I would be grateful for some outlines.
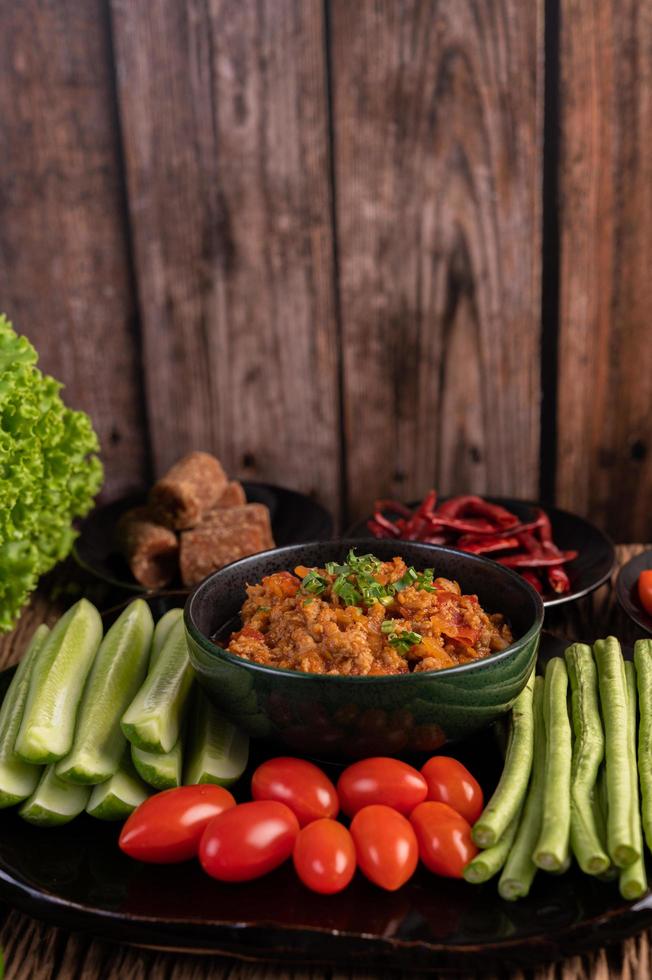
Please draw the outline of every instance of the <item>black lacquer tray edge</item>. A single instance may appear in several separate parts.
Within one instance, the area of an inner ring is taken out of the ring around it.
[[[17,882],[0,868],[0,898],[16,909],[59,927],[90,932],[100,938],[145,948],[213,955],[219,954],[256,962],[265,961],[309,966],[343,964],[438,972],[476,967],[495,968],[507,964],[526,967],[584,953],[620,941],[652,925],[652,897],[648,896],[637,903],[616,908],[592,919],[566,928],[553,935],[547,933],[513,941],[504,940],[491,944],[468,944],[456,946],[329,930],[312,927],[243,922],[176,921],[124,914],[77,904]]]

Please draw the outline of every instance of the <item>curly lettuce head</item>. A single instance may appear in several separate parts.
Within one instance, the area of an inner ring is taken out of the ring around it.
[[[60,396],[61,384],[37,369],[37,353],[26,338],[17,336],[7,318],[0,314],[0,631],[10,629],[40,576],[68,554],[74,540],[73,519],[87,513],[102,482],[102,467],[96,453],[99,448],[98,440],[87,414],[67,409]]]

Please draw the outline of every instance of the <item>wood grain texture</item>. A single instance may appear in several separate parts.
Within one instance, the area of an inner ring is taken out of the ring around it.
[[[158,473],[191,447],[216,451],[230,474],[279,482],[312,493],[332,506],[337,503],[339,483],[339,429],[322,6],[320,0],[158,0],[145,4],[112,0],[120,101],[143,322],[147,372],[146,384],[155,464]]]
[[[374,491],[413,499],[434,484],[443,492],[470,490],[529,495],[537,492],[539,447],[539,327],[542,46],[542,3],[513,0],[406,0],[360,4],[334,0],[330,6],[334,123],[336,209],[340,270],[346,423],[350,505],[354,516],[367,512]]]
[[[139,389],[139,358],[134,319],[134,294],[130,278],[118,141],[119,132],[113,106],[113,88],[108,41],[108,25],[102,0],[20,0],[0,0],[0,152],[0,307],[11,317],[17,330],[29,336],[41,355],[41,367],[65,383],[64,400],[73,407],[89,412],[100,435],[107,472],[106,496],[113,496],[143,483],[147,473],[147,454]]]
[[[281,966],[267,963],[248,963],[216,956],[206,957],[137,949],[104,942],[92,937],[48,926],[18,912],[0,907],[0,946],[4,951],[7,980],[112,980],[117,977],[132,980],[267,980],[371,980],[378,975],[334,966],[328,970],[285,969]],[[646,980],[652,979],[652,959],[649,933],[645,932],[605,951],[601,950],[526,972],[506,969],[498,974],[484,974],[485,980]],[[570,640],[583,639],[612,632],[629,639],[633,639],[632,625],[619,610],[613,590],[606,587],[586,599],[559,609],[555,619],[546,625]],[[39,622],[52,619],[59,610],[42,592],[37,592],[14,633],[0,638],[0,669],[17,660]],[[618,567],[649,546],[637,544],[617,547]],[[396,980],[412,980],[421,975],[395,973]],[[433,980],[451,975],[431,973]]]
[[[652,162],[648,139],[652,124],[652,6],[632,0],[561,0],[561,157],[559,174],[561,243],[557,493],[560,503],[593,517],[617,537],[649,538],[652,531],[652,347],[649,342],[652,301]]]

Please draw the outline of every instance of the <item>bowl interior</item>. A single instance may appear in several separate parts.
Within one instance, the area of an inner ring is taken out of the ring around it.
[[[217,654],[222,654],[231,631],[238,628],[240,610],[246,596],[245,585],[259,582],[263,576],[282,570],[293,570],[296,565],[322,566],[329,561],[343,561],[351,547],[359,554],[372,553],[383,561],[399,556],[419,570],[433,566],[435,574],[458,581],[464,593],[477,594],[481,605],[489,613],[501,613],[508,619],[515,641],[534,628],[540,628],[543,617],[542,603],[535,591],[516,573],[484,558],[441,547],[401,541],[369,539],[318,542],[277,549],[241,560],[216,573],[201,583],[187,602],[186,619],[190,629],[199,632],[205,649],[213,647]],[[464,668],[448,668],[444,673]],[[490,659],[504,656],[506,650]]]

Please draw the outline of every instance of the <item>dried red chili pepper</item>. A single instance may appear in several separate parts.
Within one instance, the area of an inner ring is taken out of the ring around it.
[[[560,552],[559,556],[548,556],[542,555],[520,554],[506,556],[496,559],[499,563],[511,568],[542,568],[558,566],[564,563],[574,560],[577,556],[577,551],[568,551],[564,552]]]
[[[433,526],[442,527],[462,533],[495,535],[498,531],[502,533],[502,529],[492,522],[482,518],[455,518],[443,517],[436,511],[429,520]]]
[[[559,549],[553,541],[551,524],[548,516],[543,510],[539,510],[539,516],[540,524],[538,532],[542,547],[543,552],[548,555],[560,555]],[[558,567],[554,567],[547,570],[547,577],[550,587],[558,594],[562,594],[570,591],[570,581],[567,574],[563,568]]]
[[[525,553],[534,556],[543,556],[543,549],[540,541],[531,533],[526,531],[517,534],[518,542]]]
[[[559,594],[563,594],[570,591],[570,581],[568,575],[562,567],[558,566],[546,569],[546,573],[548,581],[553,591]]]
[[[484,554],[504,550],[510,550],[518,547],[519,543],[518,538],[509,536],[481,537],[474,538],[472,535],[462,536],[457,542],[455,546],[461,550],[474,554]]]
[[[462,515],[474,515],[483,517],[495,523],[498,528],[505,530],[517,525],[519,522],[518,517],[500,505],[492,503],[476,495],[468,495],[449,499],[441,504],[436,513],[448,517],[458,517]]]
[[[543,585],[539,576],[535,572],[528,569],[523,569],[520,573],[523,578],[540,594],[543,594]]]
[[[420,516],[430,515],[434,510],[437,499],[436,491],[430,490],[418,508],[416,514]]]
[[[376,538],[383,539],[400,537],[400,530],[380,515],[376,515],[375,517],[367,522],[367,527]],[[382,520],[377,520],[377,516],[381,516]]]
[[[435,490],[430,490],[419,506],[412,510],[398,501],[383,499],[377,501],[373,517],[368,523],[369,530],[377,537],[408,540],[452,546],[473,554],[491,554],[499,552],[513,552],[497,558],[501,564],[517,569],[541,594],[546,583],[557,594],[570,591],[570,581],[563,565],[576,557],[576,552],[562,552],[553,541],[549,516],[541,509],[537,509],[534,519],[524,521],[507,509],[475,495],[453,497],[436,507],[437,496]]]

